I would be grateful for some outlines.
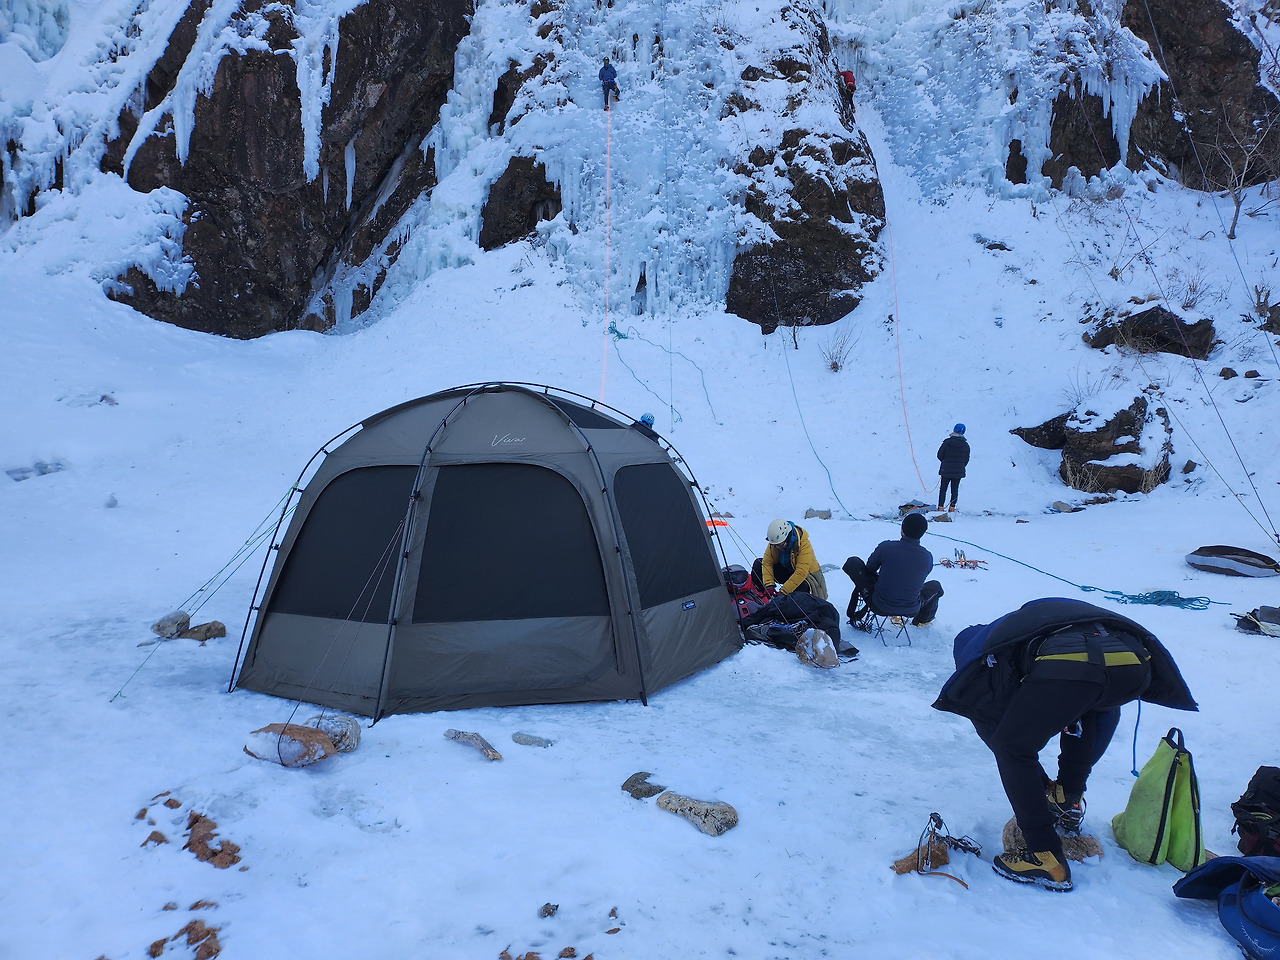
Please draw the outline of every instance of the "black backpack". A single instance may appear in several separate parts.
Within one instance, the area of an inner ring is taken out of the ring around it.
[[[1250,780],[1246,790],[1239,800],[1230,805],[1235,818],[1233,831],[1239,834],[1238,849],[1246,856],[1280,856],[1280,767],[1263,766],[1258,769]]]

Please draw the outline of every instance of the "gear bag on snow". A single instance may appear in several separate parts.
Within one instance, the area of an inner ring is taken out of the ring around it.
[[[1202,836],[1199,790],[1190,752],[1186,751],[1182,731],[1172,727],[1159,743],[1155,752],[1143,767],[1131,791],[1125,810],[1112,819],[1112,830],[1117,841],[1138,861],[1150,864],[1169,863],[1185,872],[1193,869],[1205,861]]]
[[[722,578],[728,591],[733,599],[736,617],[740,624],[745,618],[755,614],[770,603],[770,596],[755,584],[748,571],[741,565],[735,564],[722,568]]]
[[[1280,637],[1280,609],[1268,606],[1259,606],[1245,615],[1231,614],[1237,620],[1236,629],[1241,632],[1252,634],[1261,634],[1273,637]]]
[[[1280,907],[1273,898],[1280,887],[1280,857],[1231,857],[1214,858],[1176,882],[1173,889],[1176,897],[1206,900],[1217,900],[1219,917],[1226,930],[1238,941],[1245,956],[1255,960],[1274,960],[1280,956]]]
[[[1265,856],[1280,857],[1280,767],[1260,766],[1251,779],[1243,795],[1230,806],[1236,820],[1232,831],[1239,834],[1238,849],[1246,856]]]

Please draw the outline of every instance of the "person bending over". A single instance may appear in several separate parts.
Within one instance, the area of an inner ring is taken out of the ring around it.
[[[1027,847],[994,857],[993,869],[1004,878],[1059,891],[1072,890],[1071,872],[1063,854],[1060,832],[1079,832],[1085,815],[1084,794],[1089,774],[1112,740],[1123,704],[1139,699],[1177,709],[1198,709],[1171,656],[1153,634],[1132,620],[1082,601],[1060,598],[1037,599],[989,624],[968,627],[955,638],[954,654],[957,670],[945,684],[933,707],[967,717],[995,756],[1001,782]],[[1058,779],[1050,781],[1037,756],[1054,735],[1059,735]]]

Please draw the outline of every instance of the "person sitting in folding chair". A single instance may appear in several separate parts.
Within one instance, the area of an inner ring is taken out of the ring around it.
[[[880,542],[866,562],[855,556],[849,558],[842,567],[856,585],[847,609],[849,623],[867,629],[866,617],[868,613],[883,617],[888,616],[901,625],[909,617],[913,626],[925,626],[934,619],[944,589],[937,580],[925,581],[934,564],[932,554],[920,544],[920,539],[928,528],[928,521],[921,513],[910,513],[902,520],[900,540]]]

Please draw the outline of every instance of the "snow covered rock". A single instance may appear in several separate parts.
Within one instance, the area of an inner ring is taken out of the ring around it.
[[[825,631],[810,628],[796,640],[795,651],[800,662],[826,669],[837,667],[839,663],[834,642]]]
[[[190,627],[190,616],[185,611],[177,610],[168,614],[152,624],[151,629],[154,634],[165,639],[171,639],[179,636]]]
[[[361,738],[361,729],[358,719],[344,715],[312,716],[305,724],[327,734],[337,752],[350,752],[359,745]]]
[[[1036,427],[1014,429],[1010,431],[1035,446],[1063,451],[1058,473],[1065,483],[1082,492],[1099,493],[1120,490],[1126,493],[1149,492],[1169,478],[1171,472],[1172,430],[1169,416],[1164,406],[1151,408],[1145,395],[1126,401],[1122,390],[1100,393],[1081,401],[1075,408]]]
[[[755,242],[743,244],[735,258],[726,298],[726,309],[759,325],[765,334],[780,326],[831,324],[859,304],[858,288],[878,274],[882,265],[877,239],[885,224],[884,198],[871,150],[861,131],[848,128],[839,111],[830,41],[820,7],[798,3],[784,6],[777,16],[792,27],[789,48],[770,51],[768,61],[749,65],[740,75],[740,89],[725,101],[724,115],[739,130],[754,134],[742,140],[736,173],[747,179],[746,210],[763,228]]]
[[[117,118],[119,134],[107,147],[103,168],[121,174],[139,192],[169,186],[188,199],[181,253],[194,267],[194,282],[176,287],[133,267],[113,294],[151,316],[191,328],[245,338],[294,327],[325,328],[371,297],[395,252],[383,244],[407,207],[436,183],[432,161],[420,145],[438,116],[452,83],[454,52],[467,31],[471,0],[443,0],[428,6],[396,4],[391,0],[343,0],[326,4],[215,3],[197,0],[177,25],[142,87]]]
[[[1168,162],[1182,181],[1197,188],[1205,188],[1204,172],[1214,181],[1224,174],[1222,154],[1206,147],[1230,130],[1243,138],[1266,115],[1280,109],[1274,92],[1280,79],[1275,73],[1275,37],[1263,34],[1274,29],[1274,5],[1252,0],[1229,4],[1218,0],[1171,0],[1153,5],[1131,0],[1123,5],[1121,24],[1155,50],[1166,76],[1137,109],[1126,163],[1136,170],[1148,156]],[[1249,181],[1257,184],[1274,175],[1259,170]],[[1272,156],[1279,146],[1273,138]]]
[[[711,836],[720,836],[738,824],[738,816],[736,810],[729,804],[716,801],[701,801],[667,791],[659,796],[656,802],[659,807],[685,818],[702,832]]]
[[[1207,358],[1215,342],[1216,333],[1212,319],[1203,318],[1193,323],[1188,323],[1168,309],[1158,305],[1135,314],[1125,315],[1118,318],[1097,320],[1094,331],[1084,334],[1084,341],[1098,350],[1114,344],[1141,353],[1161,352],[1203,360]]]
[[[255,758],[275,762],[287,767],[301,767],[316,763],[338,752],[327,733],[310,726],[274,723],[252,732],[244,748],[245,753]]]

